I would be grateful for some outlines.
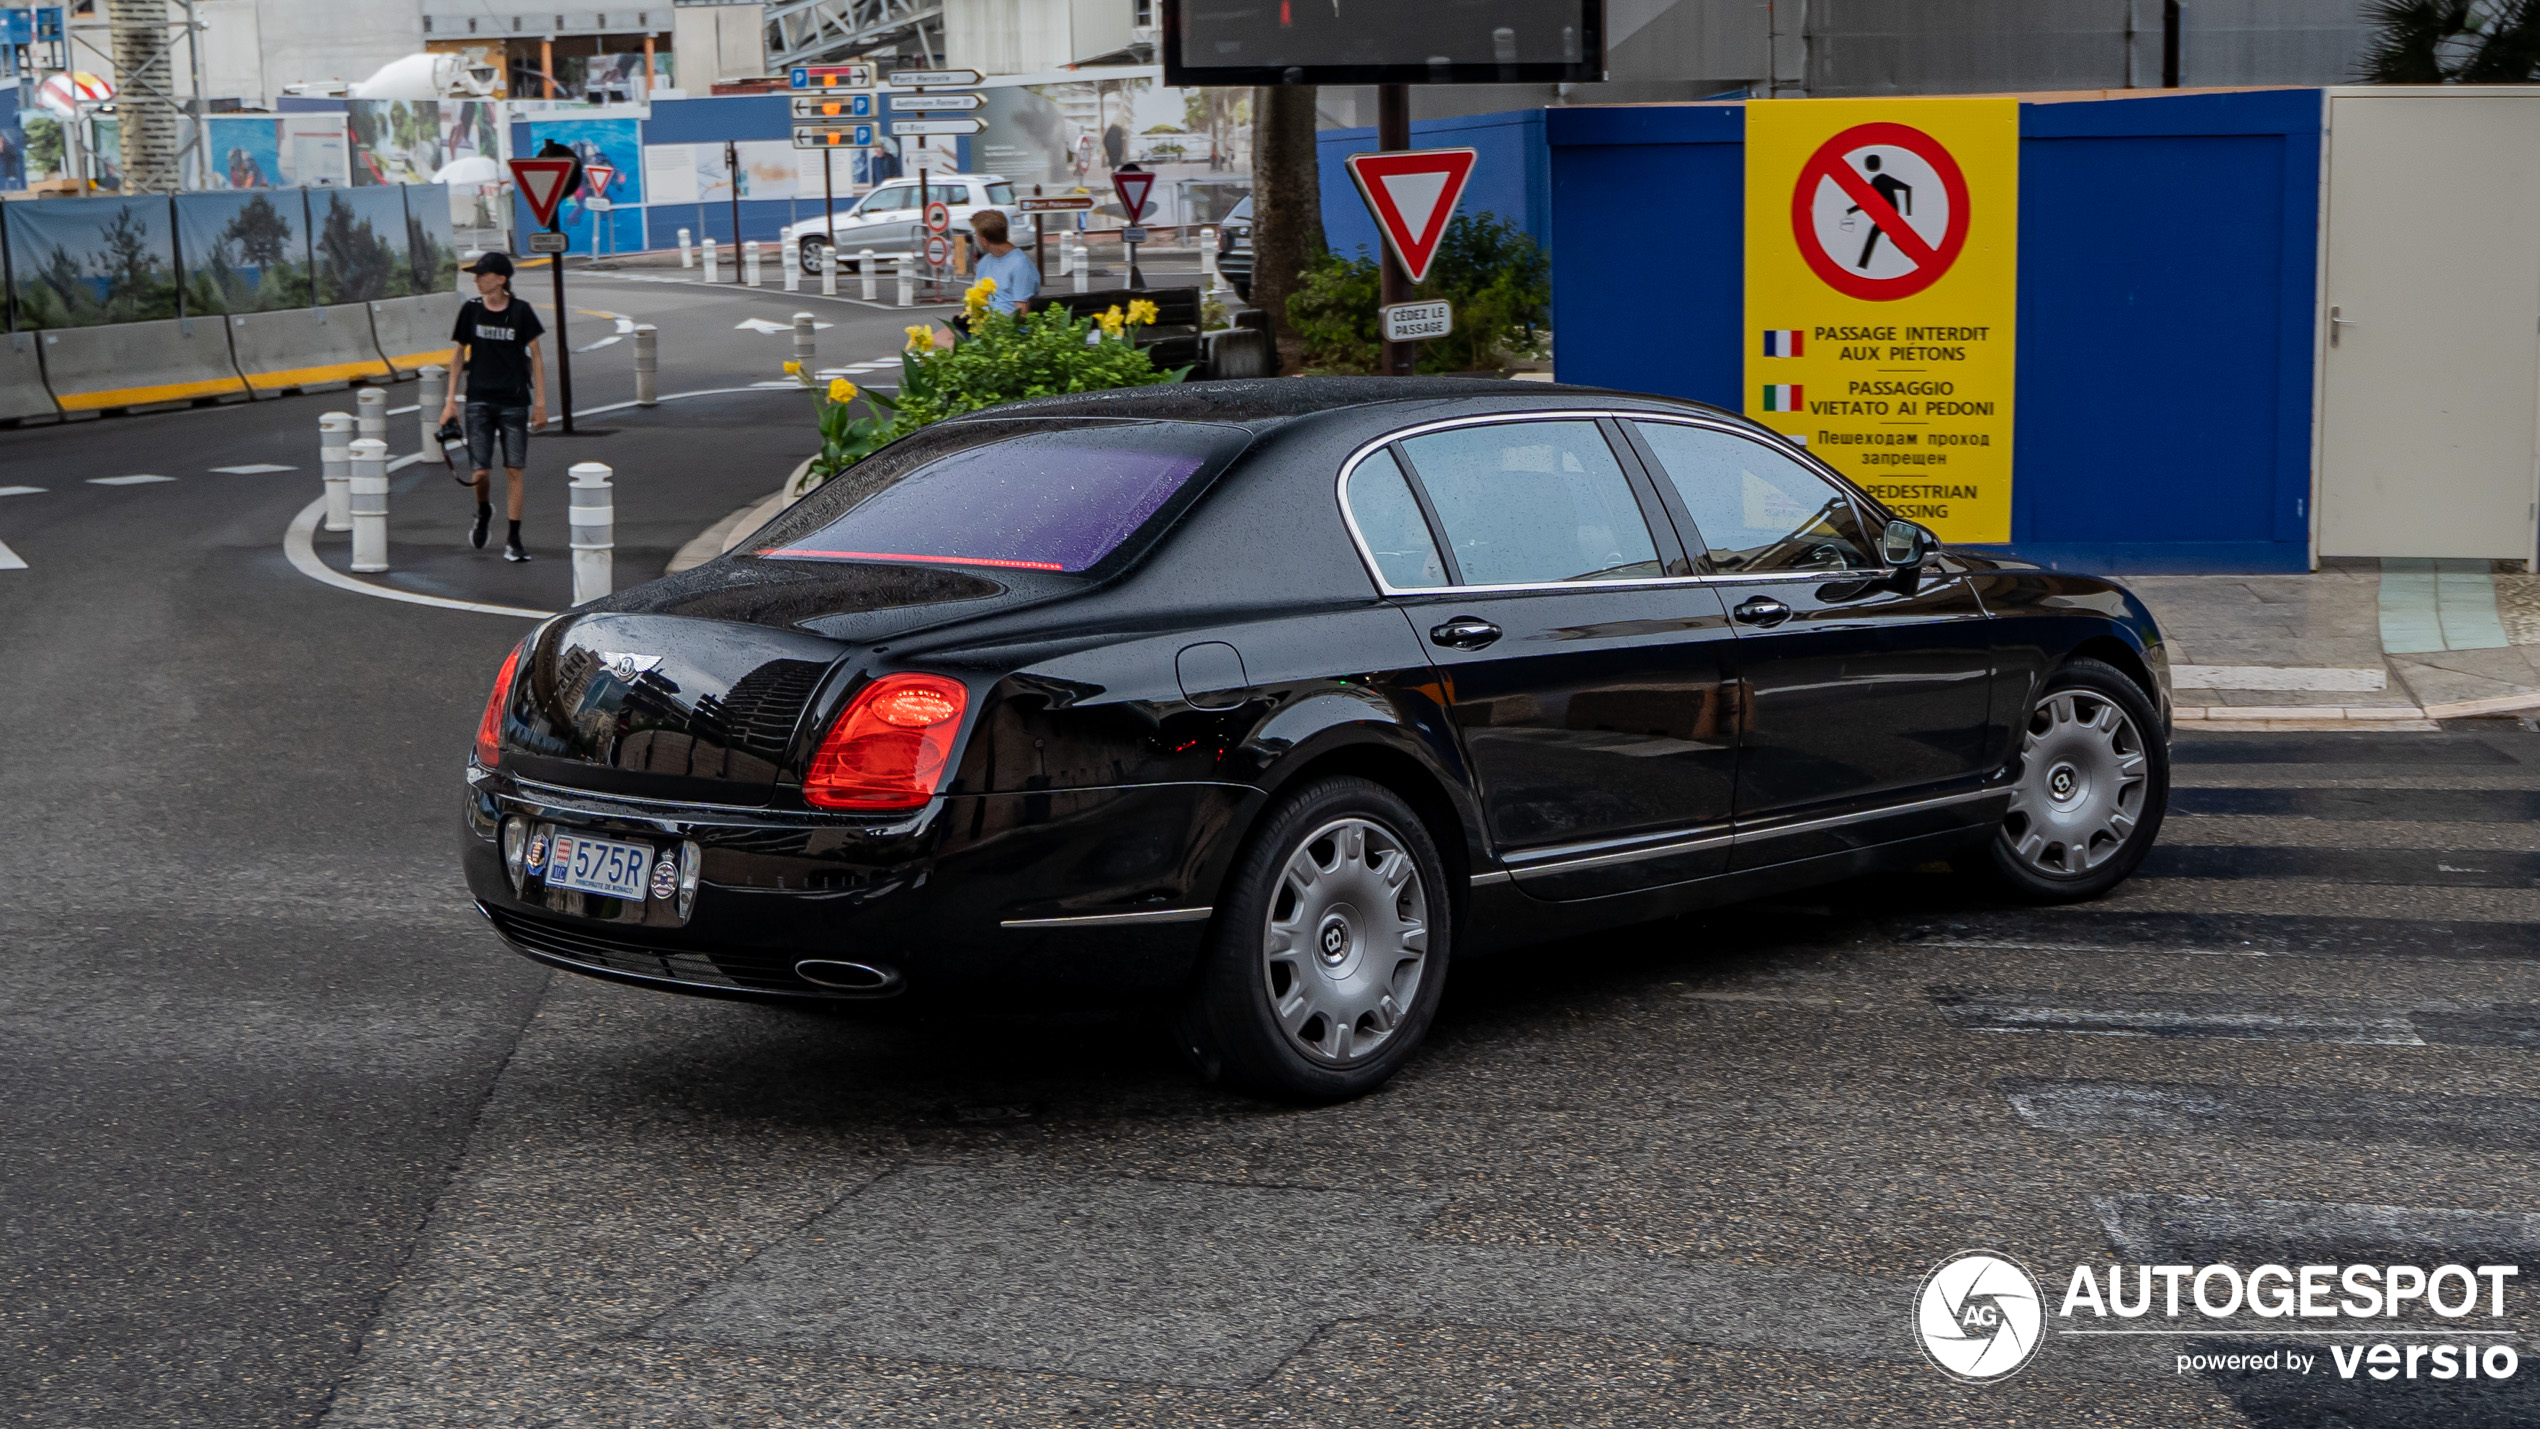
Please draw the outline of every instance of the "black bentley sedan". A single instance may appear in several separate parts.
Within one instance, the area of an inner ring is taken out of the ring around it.
[[[2145,606],[2113,582],[1949,550],[1779,437],[1715,408],[1616,392],[1478,380],[1289,379],[1137,389],[1012,403],[927,428],[848,470],[724,558],[547,619],[503,663],[469,763],[464,869],[480,908],[517,950],[561,968],[649,988],[753,999],[860,999],[949,987],[1041,997],[1142,992],[1170,1002],[1181,1046],[1206,1074],[1270,1095],[1331,1099],[1379,1084],[1420,1042],[1454,959],[1864,873],[1951,857],[2033,900],[2089,898],[2128,875],[2158,833],[2168,785],[2167,656]]]

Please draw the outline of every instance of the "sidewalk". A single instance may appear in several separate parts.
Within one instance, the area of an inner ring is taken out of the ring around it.
[[[2174,690],[2181,721],[2204,721],[2207,727],[2369,723],[2382,728],[2422,727],[2434,720],[2540,711],[2540,576],[2495,570],[2488,561],[2340,559],[2307,576],[2139,576],[2125,581],[2151,608],[2169,640]]]

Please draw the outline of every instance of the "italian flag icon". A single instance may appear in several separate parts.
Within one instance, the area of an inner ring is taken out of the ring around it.
[[[1762,334],[1762,355],[1766,357],[1799,357],[1804,355],[1804,330],[1765,330]]]
[[[1792,412],[1800,410],[1804,403],[1803,384],[1768,384],[1763,386],[1762,408],[1767,412]]]

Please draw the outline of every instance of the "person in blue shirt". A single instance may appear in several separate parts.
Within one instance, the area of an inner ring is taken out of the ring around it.
[[[999,210],[983,208],[971,215],[970,226],[983,251],[973,265],[974,277],[995,279],[996,286],[989,303],[995,311],[1020,316],[1029,312],[1031,302],[1040,292],[1040,276],[1032,257],[1011,242],[1006,214]]]

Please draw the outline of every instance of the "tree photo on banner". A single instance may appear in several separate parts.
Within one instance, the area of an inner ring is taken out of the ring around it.
[[[171,208],[168,198],[91,197],[9,205],[6,217],[8,260],[16,325],[19,329],[85,327],[179,317]]]
[[[185,296],[189,313],[252,313],[308,307],[313,297],[302,191],[182,194],[176,198],[179,246],[185,258]]]
[[[431,100],[352,100],[346,105],[354,144],[351,168],[353,185],[366,186],[427,182],[439,167],[441,150],[441,104]]]
[[[2010,540],[2018,213],[2018,109],[2012,98],[1750,100],[1746,107],[1745,400],[1749,416],[1796,439],[1897,511],[1951,541],[1984,543]]]

